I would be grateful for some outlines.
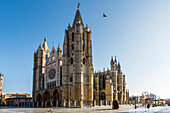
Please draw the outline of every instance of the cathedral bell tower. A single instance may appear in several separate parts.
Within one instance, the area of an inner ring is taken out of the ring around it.
[[[89,26],[84,27],[79,8],[78,6],[72,27],[71,28],[70,23],[68,26],[66,31],[65,29],[65,35],[63,47],[63,57],[62,76],[63,91],[62,95],[63,101],[63,106],[68,106],[72,105],[76,107],[76,106],[80,106],[81,107],[84,105],[91,105],[93,100],[93,72],[92,55],[92,51],[91,32],[88,27]]]
[[[117,83],[118,85],[117,78],[118,75],[117,72],[118,74],[117,69],[117,62],[116,57],[115,55],[115,59],[113,62],[113,57],[112,57],[110,62],[111,68],[112,79],[113,85],[113,99],[116,100],[118,99],[117,91],[118,93],[117,86],[118,86]]]

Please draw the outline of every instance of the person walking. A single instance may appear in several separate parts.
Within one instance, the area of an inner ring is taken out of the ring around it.
[[[53,113],[53,105],[51,103],[50,108],[51,109],[47,112],[49,112]]]

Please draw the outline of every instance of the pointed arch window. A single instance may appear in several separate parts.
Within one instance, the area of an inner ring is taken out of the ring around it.
[[[72,50],[74,50],[74,44],[72,44]]]
[[[73,64],[73,58],[71,58],[71,64]]]
[[[74,32],[72,32],[72,41],[74,41]]]
[[[84,57],[83,59],[83,63],[85,66],[85,62],[86,62]]]
[[[103,91],[101,94],[101,100],[105,100],[105,93]]]
[[[105,88],[105,76],[103,74],[103,86],[102,86],[104,90]]]
[[[84,31],[83,34],[83,43],[85,41],[84,38]]]

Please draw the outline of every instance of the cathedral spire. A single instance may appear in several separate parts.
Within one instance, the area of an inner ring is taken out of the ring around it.
[[[78,5],[76,13],[72,27],[74,27],[75,26],[77,21],[78,21],[84,26],[81,15],[79,7],[79,5]]]

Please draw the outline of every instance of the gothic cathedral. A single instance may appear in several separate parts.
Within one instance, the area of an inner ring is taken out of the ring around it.
[[[40,106],[44,107],[49,106],[53,103],[53,106],[74,107],[92,106],[99,105],[111,105],[111,103],[114,99],[119,101],[119,103],[124,104],[129,100],[129,92],[126,88],[125,75],[122,73],[120,63],[117,63],[116,58],[115,58],[114,62],[112,57],[110,63],[111,67],[112,68],[102,72],[94,72],[93,65],[92,53],[92,49],[91,30],[89,30],[88,26],[84,27],[84,26],[80,12],[80,10],[78,7],[72,26],[68,25],[67,29],[65,30],[65,34],[63,46],[63,55],[62,50],[60,42],[56,50],[54,43],[51,52],[49,49],[47,43],[47,38],[45,37],[43,45],[40,44],[37,50],[34,54],[33,82],[33,89],[32,93],[33,99],[35,106]]]

